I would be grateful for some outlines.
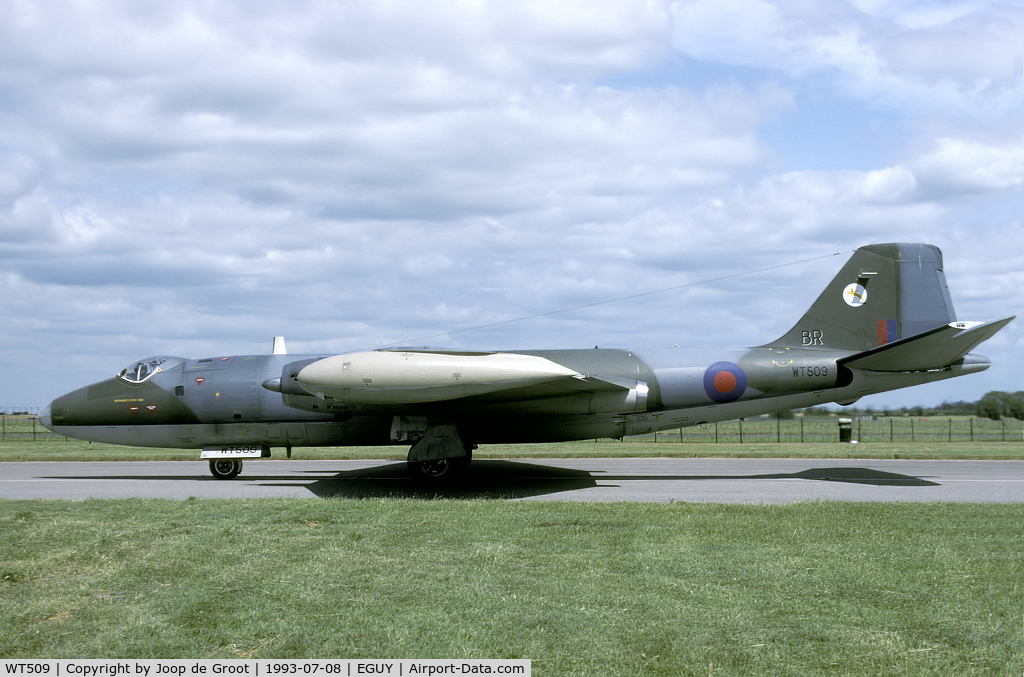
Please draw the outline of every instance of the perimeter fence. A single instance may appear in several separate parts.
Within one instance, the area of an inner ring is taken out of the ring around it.
[[[0,440],[7,441],[35,441],[60,437],[40,424],[35,414],[5,414],[0,416]]]
[[[839,418],[804,419],[798,418],[789,420],[773,419],[737,420],[657,432],[623,438],[622,443],[750,443],[823,443],[848,441],[841,438]],[[891,418],[872,420],[852,420],[847,429],[848,438],[862,443],[881,442],[991,442],[1024,441],[1024,420],[1000,420],[960,417],[930,418]],[[0,438],[4,441],[34,441],[64,437],[50,431],[40,424],[34,415],[0,415]]]
[[[632,436],[622,439],[626,443],[821,443],[841,441],[840,418],[803,419],[798,418],[789,420],[775,419],[737,420]],[[854,419],[847,424],[849,439],[863,443],[880,442],[992,442],[1024,440],[1024,421],[1012,420],[996,420],[962,417],[936,418],[900,418],[868,420]]]

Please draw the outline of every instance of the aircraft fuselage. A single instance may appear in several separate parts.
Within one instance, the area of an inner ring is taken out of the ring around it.
[[[615,381],[617,388],[594,388],[582,379],[574,392],[540,382],[470,397],[431,402],[378,402],[365,404],[271,389],[289,366],[311,364],[328,356],[252,355],[199,359],[164,358],[158,373],[137,384],[118,376],[57,397],[39,418],[56,432],[91,441],[126,445],[181,448],[252,444],[280,447],[406,444],[408,440],[394,434],[395,418],[456,422],[463,436],[477,444],[553,441],[610,438],[848,400],[892,388],[895,375],[882,379],[842,367],[838,361],[850,353],[822,350],[756,348],[711,355],[705,351],[667,350],[646,360],[630,351],[605,349],[518,352],[513,354],[537,356],[580,374]],[[976,360],[969,366],[945,371],[898,375],[907,386],[983,369],[988,362]]]

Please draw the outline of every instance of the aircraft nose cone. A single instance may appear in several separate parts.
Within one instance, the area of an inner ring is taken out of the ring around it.
[[[39,412],[37,416],[38,421],[46,428],[52,430],[51,417],[51,403],[43,407]]]

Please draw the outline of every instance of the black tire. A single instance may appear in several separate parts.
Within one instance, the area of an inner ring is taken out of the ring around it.
[[[221,480],[233,479],[241,472],[243,464],[242,460],[236,459],[212,459],[209,461],[210,471],[214,478]]]
[[[472,455],[470,450],[465,456],[459,457],[418,462],[408,462],[409,474],[417,481],[433,484],[447,483],[455,480],[463,475],[471,462]]]

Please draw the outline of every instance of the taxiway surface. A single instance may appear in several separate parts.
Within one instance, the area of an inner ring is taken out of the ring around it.
[[[404,462],[331,460],[327,461],[274,460],[246,461],[241,476],[225,482],[209,475],[207,462],[32,462],[0,463],[0,499],[158,498],[173,499],[202,498],[452,497],[544,500],[660,502],[674,501],[775,504],[812,500],[1024,503],[1024,461],[745,459],[602,459],[475,460],[462,483],[443,487],[425,487],[409,479]]]

